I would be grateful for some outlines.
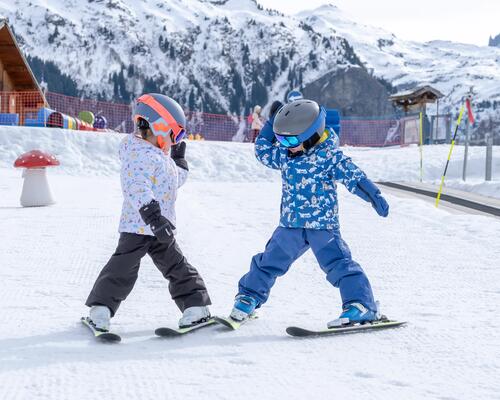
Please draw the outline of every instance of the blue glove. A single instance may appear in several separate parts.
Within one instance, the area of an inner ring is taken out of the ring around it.
[[[274,117],[267,120],[260,132],[259,137],[262,137],[266,139],[273,144],[276,139],[274,135],[273,127]]]
[[[371,203],[373,207],[379,215],[383,217],[387,217],[389,212],[389,205],[382,195],[379,189],[372,181],[367,178],[362,178],[358,183],[354,193],[364,200]]]

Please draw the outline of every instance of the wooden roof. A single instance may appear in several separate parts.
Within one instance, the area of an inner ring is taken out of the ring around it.
[[[396,105],[406,108],[427,103],[433,103],[444,96],[440,91],[428,85],[411,90],[402,92],[392,95],[389,99]]]
[[[44,99],[43,93],[32,71],[16,41],[15,37],[6,20],[0,20],[0,58],[5,70],[8,74],[13,84],[15,91],[38,91]]]

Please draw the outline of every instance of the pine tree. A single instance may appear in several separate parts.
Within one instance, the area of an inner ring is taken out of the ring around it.
[[[280,65],[281,71],[285,71],[288,67],[289,65],[289,61],[288,57],[284,54],[283,53],[281,57],[281,61]]]
[[[196,102],[195,98],[194,89],[191,89],[188,100],[188,109],[192,111],[196,109]]]

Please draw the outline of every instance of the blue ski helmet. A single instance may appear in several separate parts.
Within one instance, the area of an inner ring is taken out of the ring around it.
[[[282,146],[289,148],[296,147],[314,137],[319,139],[325,130],[326,110],[315,102],[311,100],[303,99],[284,105],[276,114],[273,125],[273,130],[277,139]]]
[[[297,90],[292,90],[287,94],[286,99],[287,103],[289,103],[293,102],[297,100],[301,100],[304,98],[301,92]]]

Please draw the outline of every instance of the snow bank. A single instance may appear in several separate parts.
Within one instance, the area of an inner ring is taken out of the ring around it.
[[[125,134],[86,132],[48,128],[8,127],[0,127],[0,167],[10,168],[18,156],[24,152],[36,149],[46,151],[56,156],[61,163],[60,167],[53,169],[52,173],[62,173],[74,175],[114,175],[119,173],[120,167],[118,152],[120,141],[124,138]],[[279,174],[260,165],[254,157],[253,145],[246,143],[216,142],[188,142],[187,156],[191,172],[190,179],[202,181],[267,181],[277,178]]]
[[[120,134],[69,131],[52,128],[0,127],[0,167],[10,168],[17,156],[24,152],[35,149],[45,150],[55,155],[61,162],[61,166],[51,172],[75,175],[116,175],[119,171],[118,146],[124,135]],[[197,181],[229,181],[234,182],[267,181],[279,179],[279,173],[263,167],[255,159],[252,145],[248,143],[216,142],[189,142],[187,156],[190,163],[191,179]],[[382,148],[359,148],[347,147],[343,149],[373,180],[414,182],[420,180],[419,159],[419,150],[417,146]],[[456,146],[449,166],[446,184],[450,187],[500,198],[500,146],[494,147],[493,182],[484,182],[485,170],[485,147],[470,147],[469,152],[468,174],[466,183],[461,180],[464,147]],[[430,183],[438,183],[444,168],[450,145],[424,146],[424,181]]]
[[[407,147],[377,148],[343,148],[344,153],[350,155],[357,164],[364,169],[371,179],[385,181],[416,182],[420,180],[420,152],[417,145]],[[486,147],[469,147],[467,178],[466,183],[462,179],[462,173],[464,153],[464,146],[455,146],[447,173],[446,186],[465,191],[474,192],[487,196],[500,198],[500,146],[494,146],[493,153],[493,181],[485,183],[485,159]],[[439,184],[446,162],[449,151],[451,145],[434,145],[423,147],[423,181],[427,183]]]

